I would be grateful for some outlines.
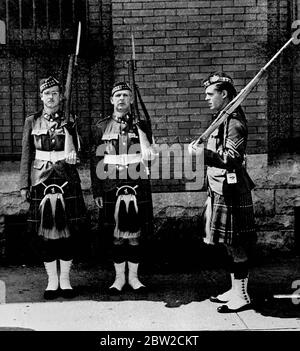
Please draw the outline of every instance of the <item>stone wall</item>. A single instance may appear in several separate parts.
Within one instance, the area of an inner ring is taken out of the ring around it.
[[[255,206],[255,213],[258,232],[258,244],[268,250],[295,251],[295,236],[300,234],[295,232],[294,224],[295,216],[294,209],[300,205],[300,155],[290,155],[284,155],[275,162],[268,165],[267,160],[267,155],[252,155],[249,159],[248,168],[250,174],[255,181],[256,187],[253,193],[253,198]]]
[[[248,161],[247,165],[250,175],[256,183],[256,187],[253,192],[253,196],[258,237],[258,246],[260,251],[265,254],[276,252],[295,252],[295,236],[300,234],[295,232],[294,223],[295,218],[294,213],[295,207],[300,207],[300,155],[290,155],[268,165],[266,154],[248,155]],[[201,212],[207,195],[204,191],[186,192],[153,192],[154,214],[154,235],[152,239],[156,243],[166,240],[179,241],[184,239],[187,241],[196,239],[201,241]],[[0,252],[4,256],[5,244],[5,218],[14,217],[24,221],[28,208],[28,204],[21,201],[18,190],[19,162],[0,162],[0,170]],[[94,204],[90,188],[90,181],[88,165],[83,165],[79,169],[85,199],[91,218],[93,231],[97,231],[97,209]]]

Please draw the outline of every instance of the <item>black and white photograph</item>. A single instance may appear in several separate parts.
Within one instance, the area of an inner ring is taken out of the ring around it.
[[[228,343],[228,336],[249,332],[247,336],[276,332],[300,331],[300,0],[0,0],[0,330],[9,340],[14,338],[11,331],[94,332],[86,337],[85,349],[137,349],[175,346],[179,349],[200,349],[204,339],[214,342],[214,333],[219,331]],[[80,334],[74,334],[74,338],[63,346],[75,346]]]

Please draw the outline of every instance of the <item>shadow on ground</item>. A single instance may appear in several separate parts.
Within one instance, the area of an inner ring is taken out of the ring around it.
[[[165,302],[165,308],[175,308],[194,302],[206,300],[211,296],[229,289],[230,285],[229,277],[223,268],[226,255],[222,247],[207,246],[203,242],[196,229],[188,229],[182,221],[182,227],[178,228],[178,222],[174,228],[169,224],[168,230],[144,242],[143,261],[140,267],[140,276],[148,288],[147,293],[137,294],[126,287],[120,296],[111,296],[106,289],[112,284],[114,278],[113,265],[111,258],[111,241],[104,235],[95,232],[87,233],[85,237],[77,243],[77,254],[71,274],[72,283],[79,295],[74,300],[117,301],[140,300]],[[300,278],[300,260],[296,253],[285,255],[276,255],[268,257],[256,255],[253,259],[249,281],[249,293],[252,298],[254,310],[262,315],[283,318],[300,318],[300,304],[293,303],[291,299],[273,299],[274,294],[291,294],[296,291],[292,289],[293,282]],[[0,279],[6,283],[6,303],[35,302],[43,302],[43,291],[48,281],[42,264],[38,258],[38,253],[34,246],[34,241],[23,232],[12,231],[7,242],[7,255],[0,268]],[[64,301],[61,297],[57,301]]]
[[[229,276],[222,267],[222,251],[213,251],[204,246],[197,261],[193,255],[191,259],[185,258],[185,264],[181,264],[182,259],[178,254],[177,261],[169,259],[165,264],[159,261],[159,255],[152,262],[146,261],[140,268],[140,278],[148,288],[147,292],[138,294],[132,291],[129,286],[125,287],[120,295],[109,295],[108,288],[114,280],[113,263],[106,257],[99,260],[94,259],[82,262],[75,262],[71,274],[71,281],[78,294],[74,301],[86,300],[101,301],[130,301],[138,300],[163,302],[166,308],[176,308],[190,303],[203,301],[214,295],[227,290],[230,286]],[[292,303],[300,300],[285,299],[274,299],[274,294],[293,294],[292,283],[300,277],[299,257],[294,256],[290,257],[278,257],[261,260],[251,267],[251,272],[249,280],[249,292],[253,302],[253,309],[260,315],[281,318],[300,318],[300,304]],[[44,302],[43,292],[48,280],[42,265],[27,264],[25,265],[8,265],[0,267],[0,279],[6,283],[6,289],[7,303]],[[65,301],[61,296],[57,301]]]

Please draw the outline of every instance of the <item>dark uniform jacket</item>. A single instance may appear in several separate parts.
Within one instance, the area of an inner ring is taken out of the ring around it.
[[[245,168],[245,155],[248,133],[246,119],[242,110],[239,107],[235,112],[231,114],[225,122],[216,130],[212,133],[208,141],[205,151],[205,163],[207,166],[207,176],[208,184],[211,190],[219,194],[223,195],[235,193],[245,193],[251,191],[253,189],[254,185]],[[235,172],[237,181],[234,185],[227,182],[227,174]]]
[[[131,179],[127,167],[120,167],[117,165],[110,165],[107,167],[104,162],[104,154],[111,155],[122,155],[126,156],[131,147],[136,144],[137,148],[132,149],[132,154],[138,153],[138,145],[140,144],[140,140],[137,125],[133,123],[123,123],[114,119],[114,118],[110,116],[97,122],[92,131],[91,152],[91,179],[93,198],[102,197],[104,192],[107,192],[125,184],[130,185],[139,184],[139,188],[145,182],[149,182],[147,171],[144,162],[138,162],[131,166],[135,167],[139,175],[139,179]],[[107,172],[105,179],[99,179],[99,167],[97,171],[97,168],[102,161],[104,166],[102,171]],[[147,132],[147,128],[142,121],[139,125],[142,131]],[[99,148],[102,144],[102,151],[99,152]],[[103,148],[104,144],[106,148],[103,153]],[[108,175],[111,171],[112,176]],[[113,176],[116,175],[117,179]]]
[[[22,144],[22,154],[20,166],[20,189],[27,189],[31,186],[37,185],[44,181],[55,171],[60,177],[64,178],[69,182],[76,183],[80,183],[80,179],[75,165],[68,164],[63,159],[55,163],[45,160],[35,159],[36,150],[45,151],[63,151],[65,146],[65,136],[64,127],[66,127],[72,137],[75,148],[78,149],[78,137],[76,125],[76,121],[72,117],[67,124],[63,118],[63,114],[59,111],[52,115],[45,114],[42,110],[27,117],[24,126]]]

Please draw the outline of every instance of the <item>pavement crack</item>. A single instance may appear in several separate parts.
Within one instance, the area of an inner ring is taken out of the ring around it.
[[[249,330],[249,327],[247,325],[244,321],[239,314],[240,313],[236,313],[237,316],[241,322],[245,327],[245,328]]]

